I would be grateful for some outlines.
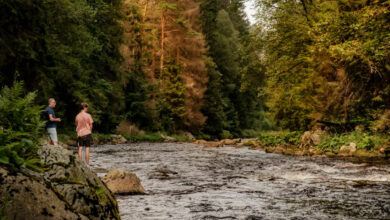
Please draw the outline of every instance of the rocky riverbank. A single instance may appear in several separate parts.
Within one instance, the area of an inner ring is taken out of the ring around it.
[[[323,143],[324,139],[329,138],[328,132],[322,129],[317,129],[302,133],[296,132],[292,132],[279,136],[273,134],[268,136],[266,134],[258,138],[243,138],[216,140],[196,140],[192,134],[188,133],[184,133],[181,135],[175,135],[169,136],[158,133],[150,134],[146,134],[143,136],[133,137],[111,134],[97,134],[93,137],[96,145],[113,144],[111,145],[142,142],[170,143],[181,142],[193,143],[209,148],[228,146],[243,147],[247,147],[253,150],[261,150],[270,153],[278,153],[287,155],[310,156],[348,157],[369,158],[375,158],[384,159],[390,157],[390,141],[383,143],[376,147],[370,145],[371,137],[365,137],[361,140],[351,140],[346,142],[341,146],[329,146],[334,144],[332,140],[328,143]],[[62,143],[63,147],[76,146],[76,141],[68,137],[64,143]],[[364,136],[364,133],[357,133],[357,135]],[[360,142],[364,142],[362,147]],[[380,137],[382,140],[387,138]],[[340,143],[335,143],[340,145]]]
[[[287,155],[308,156],[317,156],[340,157],[346,158],[349,157],[354,157],[362,159],[380,159],[378,160],[388,159],[390,154],[390,149],[385,146],[377,150],[373,150],[369,151],[360,149],[357,149],[357,144],[353,142],[342,146],[340,148],[337,152],[324,151],[315,146],[311,145],[307,146],[300,146],[288,144],[282,145],[276,145],[272,146],[263,144],[257,139],[227,139],[229,140],[214,141],[198,140],[193,143],[208,148],[216,147],[233,146],[237,148],[246,147],[253,150],[259,150],[264,151],[268,153],[275,153]]]
[[[111,192],[95,173],[94,173],[72,153],[69,151],[57,146],[44,146],[39,149],[40,160],[45,163],[47,169],[43,172],[35,172],[30,170],[24,169],[17,172],[11,172],[4,168],[0,168],[0,183],[2,186],[0,190],[0,199],[2,206],[2,215],[11,219],[116,219],[120,219],[117,202]]]

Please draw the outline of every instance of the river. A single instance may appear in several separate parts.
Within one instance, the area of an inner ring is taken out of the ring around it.
[[[204,148],[193,144],[165,143],[136,143],[124,145],[102,145],[91,149],[91,168],[100,170],[118,168],[135,173],[141,180],[143,186],[148,191],[148,195],[132,196],[117,196],[121,216],[123,220],[141,219],[275,219],[390,219],[390,164],[354,162],[322,157],[287,156],[242,148],[227,147],[219,148]],[[103,170],[99,175],[105,175]]]

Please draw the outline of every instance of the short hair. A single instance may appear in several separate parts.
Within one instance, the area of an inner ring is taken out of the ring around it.
[[[55,99],[53,98],[49,98],[48,100],[48,104],[52,103],[50,102],[55,102]]]
[[[81,109],[88,108],[88,103],[84,102],[83,101],[80,105]]]

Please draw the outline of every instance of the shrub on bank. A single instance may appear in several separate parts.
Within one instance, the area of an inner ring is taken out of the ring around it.
[[[316,147],[324,152],[327,151],[331,152],[336,153],[340,150],[341,146],[346,145],[352,142],[356,144],[358,149],[362,150],[371,151],[380,147],[389,140],[388,136],[384,134],[375,134],[370,132],[359,131],[355,131],[351,132],[338,134],[331,134],[326,136],[322,139],[321,144]]]
[[[16,170],[21,166],[36,170],[40,170],[41,163],[38,158],[37,153],[41,130],[45,123],[40,119],[42,108],[39,106],[34,105],[35,93],[29,93],[24,96],[23,93],[23,83],[19,82],[14,84],[13,88],[4,87],[0,92],[0,165],[5,166],[12,170]]]
[[[287,131],[272,131],[268,132],[265,132],[259,135],[258,139],[261,145],[270,146],[291,145],[299,145],[302,132],[296,131],[291,132]]]
[[[123,135],[128,141],[135,142],[160,142],[164,141],[164,138],[158,133],[149,133],[151,134],[135,135]]]

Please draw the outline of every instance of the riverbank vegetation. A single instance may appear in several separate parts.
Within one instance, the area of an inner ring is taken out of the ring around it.
[[[23,94],[23,83],[16,83],[12,88],[4,87],[0,92],[0,156],[0,166],[4,166],[13,171],[17,171],[22,167],[38,171],[42,171],[42,164],[38,158],[37,153],[41,131],[44,125],[40,118],[41,108],[38,106],[34,105],[35,93]]]
[[[60,140],[66,142],[74,139],[74,118],[78,111],[78,104],[83,101],[90,103],[90,111],[95,120],[95,140],[112,140],[111,133],[121,134],[129,141],[163,141],[165,136],[174,136],[177,140],[187,141],[191,139],[187,131],[199,139],[225,139],[239,137],[259,137],[259,142],[272,146],[283,145],[300,146],[305,131],[324,133],[321,140],[311,144],[323,151],[337,152],[343,145],[355,142],[358,148],[370,151],[386,145],[390,129],[390,52],[389,2],[384,0],[372,1],[292,1],[266,0],[257,2],[258,19],[255,24],[250,25],[244,12],[244,0],[161,0],[157,1],[141,0],[114,0],[100,1],[78,0],[71,1],[57,0],[13,0],[0,2],[0,84],[2,88],[23,81],[23,93],[35,92],[37,98],[29,102],[43,107],[51,96],[57,99],[56,114],[64,120],[59,125]]]

